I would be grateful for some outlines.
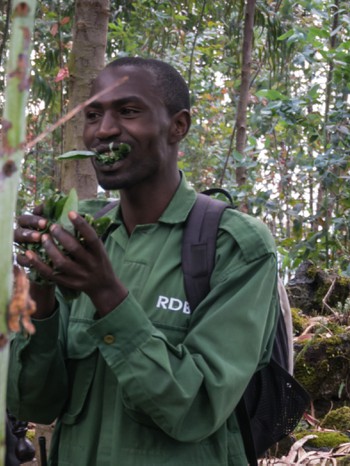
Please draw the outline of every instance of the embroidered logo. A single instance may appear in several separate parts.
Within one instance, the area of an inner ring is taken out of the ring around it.
[[[162,309],[171,311],[176,312],[181,312],[188,315],[191,314],[191,310],[188,302],[187,301],[183,301],[177,298],[172,297],[168,297],[160,295],[157,300],[156,308],[158,309]]]

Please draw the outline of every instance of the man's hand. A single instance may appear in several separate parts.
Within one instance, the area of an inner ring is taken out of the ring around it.
[[[41,216],[43,210],[43,206],[39,206],[34,209],[33,215],[22,215],[17,219],[18,226],[14,232],[14,241],[19,244],[39,244],[41,241],[42,234],[47,227],[47,220]],[[55,306],[55,286],[51,284],[40,285],[34,282],[30,282],[30,296],[36,303],[36,312],[31,316],[34,318],[44,318],[48,317],[53,313]],[[24,267],[31,267],[31,257],[33,253],[29,252],[29,255],[25,254],[17,254],[17,260],[18,264]]]
[[[41,238],[42,234],[47,227],[47,219],[42,217],[43,205],[35,207],[33,214],[28,214],[19,216],[17,220],[18,225],[14,232],[14,241],[18,244],[38,244],[41,242]],[[17,260],[19,264],[25,267],[29,266],[29,261],[27,257],[23,254],[17,254]]]
[[[115,275],[102,242],[98,237],[94,229],[79,215],[75,212],[69,212],[69,218],[79,235],[79,240],[57,224],[52,225],[49,233],[43,234],[41,238],[42,244],[51,261],[50,265],[45,263],[32,251],[26,251],[27,265],[36,269],[43,278],[60,286],[84,292],[90,297],[98,312],[102,316],[108,313],[124,300],[127,295],[127,290]],[[38,228],[40,220],[33,218],[30,223]],[[31,239],[36,241],[37,235],[33,231],[30,235]]]

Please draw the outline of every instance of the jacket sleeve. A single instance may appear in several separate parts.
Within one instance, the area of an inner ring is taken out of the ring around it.
[[[153,326],[136,300],[130,293],[126,300],[108,315],[95,323],[88,331],[108,365],[123,388],[125,409],[129,411],[131,416],[143,422],[149,419],[169,435],[180,441],[200,441],[214,432],[230,417],[253,373],[268,361],[271,353],[277,313],[277,274],[276,257],[273,247],[259,246],[253,233],[250,247],[244,237],[241,244],[232,238],[232,232],[223,229],[218,239],[218,251],[217,264],[211,280],[211,291],[194,312],[187,335],[182,343],[176,346],[171,345],[164,334]],[[270,243],[270,235],[264,230],[258,234]]]
[[[67,397],[67,375],[65,366],[64,337],[65,308],[61,306],[50,318],[42,320],[33,320],[36,331],[31,337],[23,333],[16,334],[11,342],[7,401],[10,411],[18,419],[48,424],[54,421],[61,411]]]

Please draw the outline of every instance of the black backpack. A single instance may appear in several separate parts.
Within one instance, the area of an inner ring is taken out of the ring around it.
[[[281,312],[278,321],[272,356],[268,365],[254,374],[236,408],[236,412],[244,443],[247,458],[250,466],[257,466],[257,458],[262,456],[269,448],[292,432],[298,424],[310,402],[310,397],[304,389],[293,377],[288,371],[291,351],[281,306]],[[210,277],[215,264],[216,238],[221,217],[226,208],[232,208],[232,201],[228,193],[224,190],[216,188],[208,190],[203,194],[197,194],[197,199],[187,219],[183,233],[182,246],[182,266],[186,296],[192,310],[201,302],[210,290]],[[108,204],[95,214],[95,218],[100,218],[119,203],[115,201]],[[231,204],[212,198],[208,195],[222,192],[229,199]],[[112,229],[108,229],[101,239],[105,240]]]
[[[292,432],[298,424],[310,402],[309,395],[288,371],[288,365],[290,349],[288,345],[288,338],[284,319],[281,308],[271,360],[267,366],[255,373],[236,409],[237,416],[245,446],[246,453],[250,466],[257,465],[257,457],[261,457],[269,448]],[[210,276],[215,264],[216,238],[221,217],[226,208],[233,208],[230,204],[199,193],[197,199],[187,219],[183,235],[182,250],[182,263],[186,295],[192,311],[202,301],[210,289]],[[213,189],[205,193],[211,194]]]

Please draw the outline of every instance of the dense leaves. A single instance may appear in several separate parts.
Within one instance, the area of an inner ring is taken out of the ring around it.
[[[111,0],[107,61],[119,56],[130,55],[152,56],[167,60],[180,70],[190,85],[193,110],[193,122],[191,131],[181,148],[179,159],[180,166],[198,190],[219,185],[228,189],[238,205],[245,203],[251,213],[260,217],[270,226],[278,242],[282,269],[289,272],[307,258],[350,274],[349,257],[349,223],[350,193],[348,188],[350,139],[349,118],[349,77],[350,19],[347,2],[307,0],[295,3],[289,0],[263,2],[257,1],[255,19],[253,52],[251,65],[252,71],[248,109],[248,138],[244,153],[235,152],[235,122],[241,79],[244,2],[223,1],[218,4],[209,1]],[[30,134],[36,135],[65,112],[67,102],[66,75],[72,38],[73,2],[40,2],[36,29],[32,102],[30,110]],[[25,209],[40,193],[51,191],[55,168],[54,159],[62,151],[61,142],[64,134],[59,130],[29,153],[24,164],[24,179],[19,206]],[[237,186],[235,175],[238,167],[247,167],[248,177],[244,186]]]

